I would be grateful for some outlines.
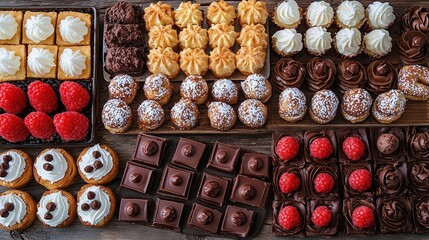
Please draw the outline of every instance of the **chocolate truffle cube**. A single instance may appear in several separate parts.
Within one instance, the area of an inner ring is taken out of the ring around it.
[[[408,198],[404,197],[396,196],[389,197],[381,197],[377,199],[376,203],[377,215],[379,224],[380,232],[383,233],[410,233],[413,231],[412,214],[412,209],[411,204]]]
[[[374,179],[375,178],[376,195],[379,196],[393,195],[396,196],[401,195],[405,195],[408,191],[408,185],[407,168],[406,163],[399,163],[395,164],[376,164]]]
[[[202,230],[208,232],[212,234],[216,234],[221,220],[222,212],[219,211],[196,203],[194,203],[187,222],[187,226]]]
[[[347,198],[343,200],[343,215],[345,219],[346,223],[345,228],[345,232],[347,236],[352,235],[371,235],[375,234],[376,230],[375,214],[375,207],[373,202],[373,198],[369,197],[365,198],[366,197],[358,197],[354,198]],[[359,226],[355,226],[353,219],[353,213],[356,211],[369,210],[373,212],[373,222],[366,218],[367,226],[363,227]]]
[[[144,67],[143,49],[135,47],[115,47],[108,49],[105,58],[105,69],[109,74],[116,75],[120,74],[139,75],[143,71]]]
[[[397,127],[383,127],[381,128],[371,128],[370,132],[371,136],[372,150],[373,156],[375,163],[388,163],[405,162],[406,160],[405,138],[404,129]]]
[[[191,169],[192,170],[197,170],[199,163],[203,156],[204,152],[206,148],[206,144],[184,138],[180,138],[177,145],[175,152],[172,159],[172,163],[178,166]]]
[[[305,168],[304,173],[306,178],[305,182],[307,197],[311,199],[316,199],[320,198],[325,199],[337,199],[339,195],[339,171],[338,166],[334,164],[332,165],[311,164]]]
[[[341,172],[343,181],[344,191],[344,197],[366,196],[370,197],[374,196],[373,192],[372,179],[373,173],[371,165],[367,163],[357,163],[353,164],[341,164]]]
[[[429,127],[409,127],[407,133],[408,160],[411,161],[425,161],[429,160]]]
[[[415,227],[414,232],[417,233],[428,233],[429,231],[429,196],[417,196],[413,195],[411,199],[412,199],[414,224]]]
[[[192,183],[193,173],[189,171],[183,170],[168,166],[165,166],[163,174],[161,180],[159,189],[157,194],[183,199],[187,199],[189,194],[190,188]]]
[[[337,163],[337,150],[338,152],[337,145],[337,141],[335,133],[333,130],[323,130],[319,131],[309,131],[305,132],[304,137],[304,142],[305,156],[306,162],[324,164],[332,164]],[[324,159],[318,159],[311,155],[310,148],[313,142],[320,138],[326,138],[329,140],[332,147],[332,152],[328,158]]]
[[[138,24],[106,24],[106,28],[104,31],[104,41],[108,48],[117,47],[140,47],[144,46],[144,38],[143,29],[142,25]]]
[[[131,162],[127,162],[127,163],[123,176],[121,183],[121,187],[124,187],[144,194],[148,193],[150,186],[150,184],[154,174],[154,170],[150,168]]]
[[[305,177],[304,173],[302,169],[296,166],[279,166],[275,167],[273,175],[273,181],[274,187],[275,199],[282,200],[290,200],[303,201],[306,197],[306,192],[305,185],[306,187]],[[298,189],[283,189],[280,185],[280,178],[293,179],[298,179],[300,183]]]
[[[233,235],[239,237],[244,238],[248,236],[252,229],[253,222],[255,215],[254,211],[234,206],[228,205],[226,209],[221,227],[221,232],[227,234]]]
[[[108,23],[127,24],[136,23],[140,22],[140,13],[137,7],[134,6],[129,3],[123,1],[119,1],[114,5],[110,7],[106,10],[105,22]]]
[[[229,191],[230,180],[225,178],[204,173],[201,182],[197,195],[197,199],[206,202],[222,207],[224,204],[227,195]]]
[[[369,162],[372,158],[367,132],[365,128],[360,128],[358,129],[343,129],[337,130],[338,142],[339,150],[338,148],[339,154],[339,158],[340,162],[345,163],[367,162]],[[354,159],[350,159],[344,151],[343,146],[344,141],[350,137],[355,137],[359,139],[364,143],[365,149],[365,153],[361,158],[356,160]]]
[[[274,236],[285,236],[304,237],[305,229],[305,222],[306,212],[305,201],[286,200],[288,201],[273,201],[273,215],[272,232]],[[298,211],[300,218],[299,224],[295,227],[291,229],[287,230],[281,225],[279,221],[279,216],[283,213],[281,213],[283,209],[288,206],[294,207]]]
[[[121,200],[118,218],[119,221],[134,222],[147,222],[148,220],[148,210],[149,200],[144,199],[140,199],[122,198]]]
[[[270,158],[268,155],[255,153],[245,153],[242,157],[240,172],[240,174],[265,180],[269,179],[269,172],[271,169]]]
[[[313,200],[307,201],[307,219],[306,230],[307,236],[333,236],[337,235],[340,216],[340,204],[338,199],[329,200],[321,199],[317,199]],[[313,223],[312,218],[313,212],[319,207],[318,211],[320,208],[327,207],[332,215],[331,220],[327,226],[320,227]]]
[[[233,173],[235,172],[235,167],[238,161],[238,159],[240,152],[240,148],[238,148],[234,146],[223,143],[217,141],[214,145],[211,156],[206,167],[209,168],[215,169],[226,172]]]
[[[162,228],[166,229],[170,229],[177,232],[180,232],[180,224],[184,208],[184,204],[182,203],[160,199],[158,197],[156,204],[153,220],[153,226]]]
[[[414,162],[408,163],[408,172],[409,188],[412,193],[420,195],[428,195],[429,191],[429,161],[422,161],[418,162]]]
[[[166,139],[158,137],[142,134],[141,133],[138,137],[134,153],[133,160],[154,166],[159,167],[161,164],[161,158],[165,148]]]
[[[272,143],[272,153],[274,165],[285,165],[289,166],[291,165],[303,167],[305,165],[304,142],[304,136],[303,132],[299,132],[291,131],[281,132],[277,131],[273,134]],[[299,144],[299,150],[297,156],[292,159],[283,159],[278,155],[277,151],[277,147],[280,140],[285,137],[291,137],[295,139]]]
[[[242,175],[238,175],[234,180],[232,191],[230,199],[232,202],[236,202],[245,204],[259,208],[265,208],[265,205],[270,188],[271,185],[269,183],[256,179],[248,177]]]

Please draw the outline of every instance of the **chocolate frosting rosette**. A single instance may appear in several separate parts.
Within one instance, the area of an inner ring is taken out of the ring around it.
[[[274,67],[274,79],[273,84],[276,89],[280,92],[288,88],[294,88],[292,87],[300,88],[304,79],[306,75],[306,71],[304,67],[300,62],[296,61],[291,58],[281,58],[278,62]]]
[[[325,89],[329,89],[333,85],[335,78],[336,73],[336,69],[335,65],[333,61],[329,59],[324,59],[317,57],[313,57],[307,64],[307,84],[310,91],[316,92]]]
[[[429,14],[428,9],[425,8],[420,6],[415,6],[411,8],[402,16],[402,29],[401,27],[402,32],[405,32],[411,30],[416,30],[425,33],[429,33]]]
[[[409,176],[410,188],[415,192],[413,193],[422,194],[426,194],[429,190],[429,163],[427,162],[414,162],[414,164],[410,164],[409,169]]]
[[[429,159],[429,132],[420,132],[412,135],[408,138],[409,142],[408,144],[410,148],[409,147],[410,154],[417,158],[422,160],[425,159]]]
[[[402,34],[400,38],[397,42],[398,47],[398,51],[400,55],[401,60],[406,64],[416,64],[424,62],[428,52],[429,41],[427,37],[424,33],[417,31],[408,31]]]
[[[352,60],[344,60],[338,64],[337,69],[338,83],[337,81],[338,86],[338,90],[342,93],[350,89],[355,88],[360,88],[366,83],[367,79],[367,75],[366,70],[363,65],[359,62]]]
[[[415,219],[416,229],[416,233],[421,233],[426,232],[429,227],[429,196],[424,196],[426,197],[421,197],[416,199],[414,203]]]
[[[380,60],[373,61],[368,67],[367,70],[368,77],[368,81],[366,82],[367,90],[372,92],[376,94],[380,94],[388,91],[392,89],[397,78],[398,73],[396,68],[390,63],[386,61]]]
[[[412,218],[412,210],[410,201],[403,197],[386,197],[377,199],[377,210],[379,219],[380,233],[404,233],[413,231]]]
[[[380,167],[376,170],[375,179],[377,186],[377,196],[390,195],[399,195],[404,193],[407,189],[407,182],[406,178],[404,174],[396,165],[391,164],[387,164]]]

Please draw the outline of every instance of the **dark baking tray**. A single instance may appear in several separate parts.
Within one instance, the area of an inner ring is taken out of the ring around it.
[[[0,6],[0,10],[37,11],[44,11],[42,12],[53,11],[57,12],[66,11],[74,11],[92,14],[91,44],[90,45],[92,49],[92,57],[91,61],[92,67],[92,77],[88,80],[80,80],[75,82],[80,84],[90,92],[91,96],[91,104],[84,110],[81,113],[88,117],[90,121],[90,130],[85,140],[74,142],[66,142],[56,135],[52,141],[48,142],[43,141],[30,136],[26,141],[18,143],[11,143],[1,138],[0,139],[0,148],[18,148],[25,147],[29,148],[34,147],[77,147],[90,145],[95,140],[97,109],[98,98],[97,93],[98,86],[97,79],[98,72],[96,67],[99,62],[99,48],[98,50],[99,43],[98,10],[92,6],[79,6],[63,5],[61,6],[36,6],[12,7]],[[28,85],[36,79],[28,78],[23,81],[9,81],[7,82],[20,87],[25,91]],[[55,79],[43,79],[42,82],[47,82],[53,87],[54,91],[58,94],[58,87],[64,81]],[[57,113],[63,110],[63,106],[58,95],[59,107],[54,113]],[[24,110],[24,114],[33,111],[30,105]],[[54,115],[48,114],[52,117]]]

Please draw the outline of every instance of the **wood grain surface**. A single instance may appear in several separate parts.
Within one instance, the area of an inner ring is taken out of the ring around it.
[[[77,220],[72,226],[62,229],[55,229],[44,227],[37,219],[33,226],[23,232],[12,231],[14,232],[0,231],[0,239],[27,239],[31,240],[84,239],[220,239],[213,237],[195,237],[173,232],[130,223],[118,222],[115,216],[112,221],[105,227],[100,229],[85,227]],[[264,153],[270,153],[271,134],[265,132],[249,134],[244,128],[239,134],[229,135],[189,135],[185,137],[205,142],[212,143],[218,140],[245,148],[250,149]],[[117,193],[119,192],[119,183],[126,163],[131,157],[136,140],[136,136],[126,135],[112,135],[105,130],[100,121],[98,121],[97,134],[97,142],[108,144],[117,152],[120,160],[120,172],[117,178],[112,184],[108,185]],[[78,0],[48,1],[35,0],[31,1],[27,0],[9,0],[0,2],[1,5],[10,6],[37,5],[60,6],[66,4],[70,4],[74,6],[84,6],[89,5],[97,7],[102,19],[105,9],[113,4],[116,0],[94,0],[88,1]],[[379,235],[366,237],[364,239],[428,239],[429,235],[415,235],[411,234],[403,235]],[[271,231],[271,214],[269,211],[263,229],[256,239],[279,239],[272,236]],[[102,74],[99,74],[99,110],[107,99],[107,82],[103,81]],[[33,181],[23,190],[28,192],[38,201],[45,189]],[[395,11],[399,11],[407,6],[418,5],[417,1],[394,1]],[[84,183],[80,178],[79,181],[67,190],[76,195],[77,192]],[[44,149],[23,149],[34,158]],[[82,148],[66,148],[75,157],[77,157]],[[268,4],[271,11],[276,4],[278,0],[268,0]],[[147,4],[148,0],[130,1],[131,2]],[[309,0],[298,1],[304,5],[308,4]],[[344,234],[339,234],[338,239],[345,239]],[[173,5],[177,5],[178,2],[164,1]],[[336,6],[340,0],[330,1]],[[209,5],[210,0],[199,1]],[[102,72],[101,58],[98,70]],[[159,135],[163,137],[171,137],[173,136]],[[4,188],[0,188],[0,192],[4,191]],[[429,114],[427,110],[424,114]],[[6,149],[0,149],[1,152]],[[143,95],[140,91],[139,95]]]

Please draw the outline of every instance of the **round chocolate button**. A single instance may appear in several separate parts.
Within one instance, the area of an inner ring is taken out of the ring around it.
[[[188,144],[186,144],[182,147],[182,151],[183,155],[189,157],[193,155],[193,149],[192,145]]]
[[[56,204],[53,202],[48,202],[46,205],[46,209],[49,211],[54,211],[56,208]]]
[[[248,184],[243,184],[239,189],[239,194],[242,199],[249,200],[253,199],[256,195],[256,191],[255,187],[252,186]]]
[[[161,212],[161,217],[162,221],[167,222],[172,222],[177,218],[177,214],[175,208],[171,206],[169,206],[164,208],[163,208]]]
[[[48,213],[45,213],[44,218],[45,220],[49,220],[53,219],[53,217],[51,213],[50,212],[46,212]]]
[[[11,161],[12,161],[12,157],[9,155],[4,155],[3,158],[3,162],[8,163]]]
[[[158,145],[153,141],[146,141],[144,142],[143,143],[141,149],[144,155],[151,156],[155,154],[158,150]]]
[[[131,203],[127,204],[125,209],[126,213],[128,216],[132,216],[133,217],[138,215],[140,211],[140,210],[139,206],[135,203]]]
[[[133,183],[137,183],[141,182],[143,178],[141,174],[135,172],[131,174],[130,173],[129,180]]]
[[[43,169],[47,171],[52,171],[54,167],[53,166],[53,165],[49,163],[45,163],[44,165],[43,163]]]
[[[220,163],[226,163],[228,160],[228,153],[226,151],[222,150],[221,150],[217,152],[216,155],[216,161]]]
[[[262,160],[256,157],[252,157],[249,161],[248,164],[249,168],[254,171],[258,171],[259,170],[263,167],[263,163]]]
[[[94,167],[95,169],[99,169],[103,167],[103,163],[100,161],[98,160],[94,162]]]
[[[231,216],[231,221],[235,227],[237,227],[243,225],[247,220],[247,219],[246,215],[242,212],[234,212]]]
[[[84,170],[86,173],[90,173],[93,172],[94,168],[93,167],[88,165],[88,166],[85,167]]]
[[[83,203],[81,206],[81,210],[86,211],[88,211],[90,209],[90,205],[86,203]]]
[[[200,224],[205,225],[210,224],[213,220],[214,217],[212,212],[208,210],[204,209],[202,210],[200,210],[197,215],[197,220]]]
[[[208,181],[210,182],[205,183],[203,187],[203,192],[208,196],[214,198],[218,196],[222,190],[220,186],[217,182],[213,181]]]
[[[51,154],[47,154],[44,156],[44,160],[48,162],[54,161],[53,160],[53,156]]]
[[[170,181],[172,185],[177,186],[181,185],[183,181],[182,179],[183,178],[177,175],[173,175],[172,177],[171,175]]]
[[[3,218],[7,218],[9,215],[9,211],[5,210],[7,209],[3,209],[1,210],[0,211],[0,216]]]
[[[13,211],[14,209],[14,204],[12,203],[7,203],[4,205],[4,209],[8,211]]]
[[[94,199],[96,196],[96,194],[94,192],[90,191],[87,193],[87,198],[90,200]]]
[[[100,209],[101,205],[101,203],[97,200],[95,200],[91,202],[90,205],[92,209],[96,210]]]
[[[2,178],[7,176],[7,174],[6,170],[0,169],[0,177],[2,177]]]
[[[92,154],[95,159],[97,159],[101,157],[101,153],[98,151],[93,151]]]

